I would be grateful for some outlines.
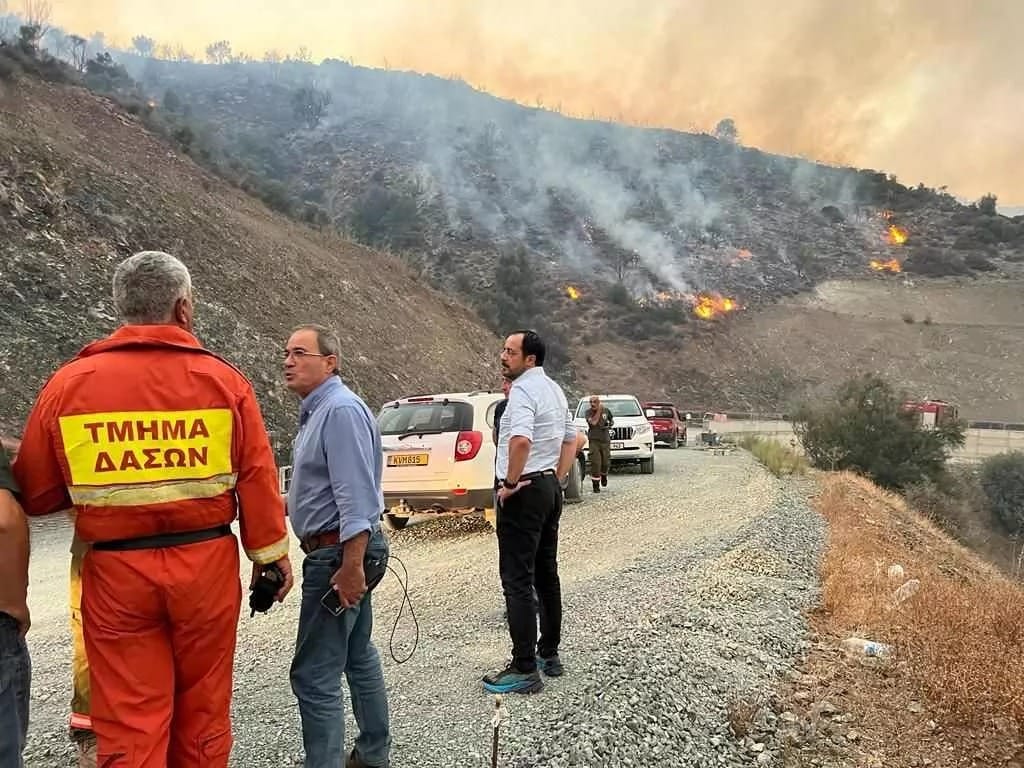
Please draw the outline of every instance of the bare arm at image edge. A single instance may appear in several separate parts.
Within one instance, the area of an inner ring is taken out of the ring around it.
[[[30,553],[28,520],[15,495],[18,489],[11,474],[6,452],[0,447],[0,611],[7,613],[20,623],[22,635],[29,630],[30,618],[27,605],[28,565]]]

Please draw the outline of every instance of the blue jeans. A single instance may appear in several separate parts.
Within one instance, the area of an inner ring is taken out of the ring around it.
[[[296,649],[290,672],[292,690],[298,701],[302,726],[306,768],[339,768],[345,764],[345,726],[342,675],[346,676],[352,700],[353,714],[359,729],[354,748],[364,763],[371,766],[388,767],[391,742],[387,694],[379,655],[371,640],[373,618],[370,592],[355,606],[334,617],[319,601],[330,588],[330,578],[340,565],[340,547],[325,547],[309,553],[303,561],[302,595]],[[378,527],[370,534],[366,554],[378,556],[388,553],[388,542]]]
[[[24,639],[20,637],[18,623],[5,613],[0,613],[0,766],[7,768],[23,768],[23,753],[28,727],[31,674],[31,663],[27,646]]]

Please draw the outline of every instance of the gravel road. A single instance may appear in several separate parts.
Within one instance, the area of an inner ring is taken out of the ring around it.
[[[771,689],[807,645],[801,612],[817,595],[816,567],[825,532],[821,519],[808,508],[800,484],[771,477],[744,452],[715,456],[695,449],[659,450],[655,475],[613,473],[606,491],[565,508],[561,530],[561,569],[565,609],[563,660],[567,675],[548,682],[540,695],[505,697],[499,752],[500,766],[728,766],[780,764]],[[509,653],[493,533],[472,525],[438,521],[392,533],[392,551],[408,567],[410,594],[419,624],[419,645],[409,662],[397,664],[387,649],[402,593],[392,575],[375,591],[375,638],[383,656],[392,709],[394,766],[489,766],[495,698],[482,691],[480,675],[502,666]],[[291,598],[264,616],[241,616],[235,682],[233,766],[260,767],[302,765],[299,718],[287,677],[298,606]],[[66,603],[69,530],[61,519],[34,527],[30,596],[35,622],[29,636],[35,671],[27,765],[50,768],[74,765],[65,727],[71,675]],[[407,607],[393,639],[394,653],[400,660],[408,655],[415,634]],[[747,701],[766,704],[742,719],[740,738],[728,726]],[[349,714],[349,739],[356,729]]]

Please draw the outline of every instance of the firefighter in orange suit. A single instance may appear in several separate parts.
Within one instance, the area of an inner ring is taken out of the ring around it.
[[[82,572],[82,614],[89,669],[92,725],[97,738],[97,761],[106,768],[227,768],[232,742],[230,715],[232,671],[241,598],[238,545],[229,525],[238,517],[242,544],[253,565],[253,580],[266,569],[281,577],[276,599],[282,601],[292,585],[288,535],[274,458],[252,385],[238,370],[202,347],[192,332],[193,305],[190,273],[179,260],[162,252],[141,252],[121,262],[114,275],[114,304],[124,324],[110,336],[87,346],[45,384],[29,416],[15,468],[27,513],[42,516],[74,505],[76,535],[89,546]]]

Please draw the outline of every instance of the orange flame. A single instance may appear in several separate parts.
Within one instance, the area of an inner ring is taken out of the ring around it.
[[[566,286],[566,293],[569,298],[575,301],[581,297],[581,294],[579,290],[573,286]]]
[[[699,293],[694,298],[693,310],[696,316],[705,320],[709,320],[721,315],[727,314],[738,309],[739,305],[734,299],[722,296],[716,293]]]
[[[879,272],[886,271],[893,273],[900,273],[902,270],[900,262],[895,259],[891,259],[887,261],[871,260],[870,265],[871,269]]]
[[[894,225],[890,225],[888,231],[888,243],[895,245],[901,245],[907,241],[907,232],[901,228]]]

